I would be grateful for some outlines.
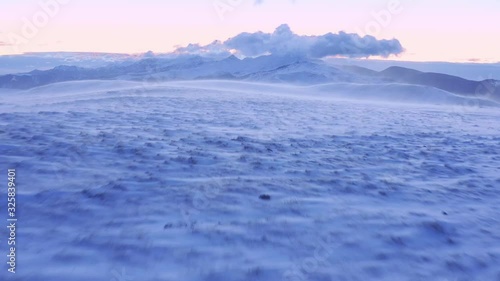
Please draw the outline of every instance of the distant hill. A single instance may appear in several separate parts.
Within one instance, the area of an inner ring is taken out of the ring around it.
[[[439,73],[425,72],[407,68],[394,66],[379,72],[357,66],[345,66],[342,68],[353,73],[364,76],[373,78],[377,78],[387,83],[394,83],[394,82],[413,85],[418,85],[432,87],[458,95],[495,100],[496,101],[500,101],[500,81],[491,79],[488,79],[480,81],[475,81],[464,79],[460,77]]]
[[[396,82],[400,82],[410,84],[429,86],[444,90],[455,94],[478,97],[483,97],[494,96],[499,97],[498,92],[500,90],[498,86],[498,81],[493,80],[473,81],[450,75],[438,73],[427,73],[401,67],[390,67],[378,74],[382,77],[387,78]]]

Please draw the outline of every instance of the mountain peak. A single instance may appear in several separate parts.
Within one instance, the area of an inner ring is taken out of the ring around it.
[[[222,60],[224,61],[239,61],[241,60],[234,55],[232,55],[224,59]]]

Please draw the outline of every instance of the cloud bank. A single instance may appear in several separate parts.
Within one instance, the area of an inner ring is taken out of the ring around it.
[[[292,32],[288,25],[284,24],[276,29],[273,33],[267,33],[261,32],[249,33],[245,32],[238,35],[225,41],[215,41],[210,44],[204,46],[197,44],[191,44],[185,47],[178,48],[174,53],[183,54],[214,55],[224,55],[235,54],[244,57],[252,57],[271,54],[276,55],[293,55],[314,58],[322,58],[330,56],[341,56],[353,58],[376,56],[388,57],[388,56],[402,53],[404,49],[397,39],[385,40],[378,40],[372,36],[366,36],[362,37],[357,34],[352,34],[341,32],[336,34],[332,33],[328,33],[320,36],[311,36],[299,35]]]

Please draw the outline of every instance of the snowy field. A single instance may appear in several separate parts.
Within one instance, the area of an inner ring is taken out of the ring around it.
[[[13,280],[3,265],[0,280],[39,281],[212,281],[232,280],[349,281],[383,280],[492,281],[500,279],[500,112],[497,108],[479,106],[478,102],[455,99],[436,105],[425,103],[407,105],[356,101],[336,98],[327,91],[308,92],[314,88],[293,88],[243,83],[188,82],[148,85],[132,82],[85,81],[56,84],[26,91],[0,90],[0,162],[3,170],[17,168],[19,225],[18,232],[18,272]],[[0,237],[7,237],[7,230],[2,226]],[[4,187],[0,192],[2,203],[6,197]]]

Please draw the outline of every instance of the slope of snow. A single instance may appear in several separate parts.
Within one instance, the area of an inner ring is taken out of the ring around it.
[[[19,196],[19,269],[15,280],[85,281],[90,280],[171,281],[262,280],[408,280],[498,280],[500,253],[500,166],[500,113],[494,108],[375,104],[335,99],[324,89],[244,83],[208,81],[155,84],[88,81],[57,84],[28,91],[12,92],[0,91],[2,99],[0,118],[0,162],[3,170],[17,168]],[[0,280],[13,278],[1,270]],[[0,189],[0,201],[5,202],[5,189]],[[4,226],[0,231],[0,237],[8,237]]]
[[[248,82],[224,80],[171,81],[150,83],[144,81],[110,80],[84,80],[51,84],[23,91],[2,90],[10,93],[8,100],[12,103],[24,104],[36,102],[54,102],[56,98],[83,99],[89,99],[105,94],[109,97],[113,95],[117,96],[142,93],[146,92],[150,94],[163,95],[164,90],[168,89],[177,91],[187,89],[210,90],[214,91],[247,93],[251,94],[260,93],[275,95],[297,95],[303,98],[318,98],[323,99],[328,98],[346,100],[373,102],[384,102],[416,104],[441,105],[451,107],[462,106],[466,108],[471,107],[498,107],[500,104],[487,100],[459,96],[434,88],[415,85],[399,84],[371,84],[349,83],[328,83],[309,86],[300,86],[283,83],[255,82]]]
[[[437,104],[444,105],[464,105],[487,106],[500,106],[494,101],[456,95],[436,88],[425,86],[392,83],[390,84],[365,84],[343,83],[330,83],[321,85],[313,86],[310,88],[323,92],[330,93],[335,96],[361,100],[384,101],[392,102],[409,103]]]

